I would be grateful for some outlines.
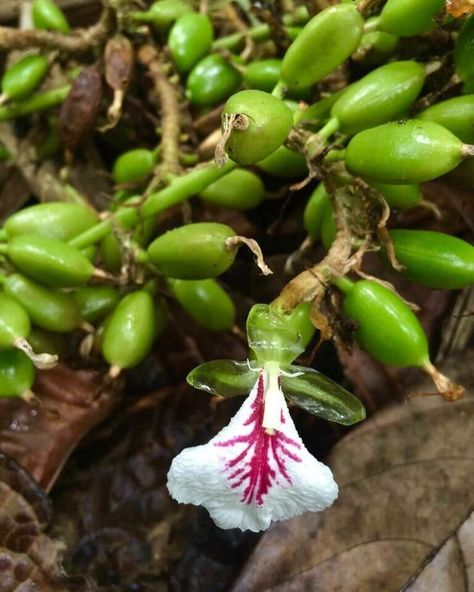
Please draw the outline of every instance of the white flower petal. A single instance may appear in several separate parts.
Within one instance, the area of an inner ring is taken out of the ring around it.
[[[227,426],[205,445],[185,449],[174,459],[168,474],[168,488],[171,495],[179,502],[205,506],[216,524],[222,528],[238,528],[257,532],[268,528],[272,520],[284,520],[307,511],[320,511],[331,505],[337,497],[338,489],[330,469],[311,455],[304,446],[291,419],[283,394],[279,391],[279,403],[281,410],[281,425],[274,435],[269,435],[262,427],[264,408],[264,374],[262,373],[247,399]]]

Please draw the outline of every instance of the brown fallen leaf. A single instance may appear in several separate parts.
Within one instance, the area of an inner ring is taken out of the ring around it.
[[[474,436],[474,415],[473,380],[470,370],[474,364],[474,351],[446,364],[445,369],[471,389],[470,395],[464,401],[452,404],[433,398],[415,400],[386,410],[353,431],[336,446],[329,461],[340,487],[340,496],[332,508],[322,514],[307,514],[287,522],[278,523],[263,536],[231,592],[309,592],[398,592],[402,590],[424,592],[425,588],[405,588],[409,584],[415,586],[417,576],[421,587],[424,569],[438,557],[449,538],[464,535],[470,527],[466,521],[474,505],[474,456],[470,447]],[[472,572],[461,561],[462,554],[458,553],[458,570],[465,576],[462,588],[430,587],[432,592],[467,592],[472,590]],[[465,546],[470,552],[466,564],[473,560],[472,533]],[[421,385],[421,390],[427,390],[427,385]]]
[[[458,592],[464,590],[471,591],[474,587],[474,514],[472,511],[466,520],[456,531],[426,562],[422,568],[404,588],[401,592],[431,592],[438,589],[444,592]]]
[[[68,546],[68,566],[91,580],[95,592],[163,592],[168,589],[177,592],[226,592],[255,541],[255,534],[220,530],[212,522],[204,509],[176,504],[169,496],[165,483],[171,459],[185,446],[205,442],[225,424],[241,401],[229,399],[217,405],[209,396],[198,393],[185,383],[177,383],[129,401],[125,413],[116,414],[84,443],[55,487],[53,530]]]
[[[85,592],[91,590],[83,578],[68,577],[64,574],[61,564],[64,548],[64,544],[45,535],[43,531],[48,524],[51,516],[50,503],[45,494],[34,480],[15,462],[0,453],[0,592]]]
[[[103,389],[103,379],[99,372],[91,370],[72,370],[62,364],[51,370],[39,372],[33,389],[39,400],[39,404],[31,404],[17,398],[0,400],[0,451],[14,459],[28,471],[46,491],[50,490],[65,462],[85,433],[104,419],[111,412],[118,400],[119,383]]]

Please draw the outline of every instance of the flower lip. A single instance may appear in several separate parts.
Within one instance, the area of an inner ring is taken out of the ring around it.
[[[277,364],[266,364],[259,374],[255,384],[246,400],[227,426],[205,445],[185,449],[174,459],[168,475],[168,488],[172,496],[179,502],[205,506],[219,527],[258,531],[268,528],[272,520],[283,520],[307,511],[320,511],[332,504],[337,497],[338,489],[329,468],[315,459],[304,446],[292,421],[279,384],[279,368]]]

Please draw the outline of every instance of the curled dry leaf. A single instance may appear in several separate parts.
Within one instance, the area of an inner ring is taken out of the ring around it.
[[[88,139],[94,128],[99,113],[103,90],[102,78],[97,65],[83,69],[74,81],[67,97],[61,107],[58,125],[62,143],[66,150],[72,153]]]
[[[47,491],[51,489],[61,469],[72,451],[84,435],[107,416],[118,401],[118,385],[103,388],[103,379],[99,373],[91,370],[71,370],[62,364],[51,370],[38,373],[38,377],[33,389],[40,403],[36,405],[17,399],[0,399],[0,452],[9,455],[25,468]]]
[[[263,537],[234,587],[232,592],[299,592],[303,590],[322,592],[341,590],[345,592],[396,592],[403,590],[414,592],[430,591],[457,592],[473,590],[472,571],[462,561],[462,552],[452,553],[452,544],[443,550],[453,536],[471,549],[468,565],[472,560],[472,520],[467,520],[474,504],[474,463],[471,446],[474,435],[474,400],[472,394],[473,381],[468,371],[474,363],[474,351],[448,363],[444,369],[468,386],[470,380],[471,394],[465,400],[450,405],[440,399],[420,399],[382,412],[352,432],[337,445],[329,461],[340,487],[340,496],[332,508],[321,514],[308,514],[275,526]],[[456,563],[443,575],[446,585],[425,588],[423,583],[445,558],[447,552]],[[456,588],[456,578],[463,573],[464,585]]]
[[[50,539],[43,532],[51,517],[51,510],[49,501],[44,492],[22,467],[4,455],[0,454],[0,592],[36,591],[49,592],[91,592],[83,578],[69,578],[62,572],[61,561],[64,548],[63,543]]]

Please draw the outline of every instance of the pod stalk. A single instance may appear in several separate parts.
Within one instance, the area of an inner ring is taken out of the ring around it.
[[[440,372],[432,363],[428,361],[421,367],[425,372],[430,375],[440,395],[446,400],[450,402],[454,402],[464,397],[465,389]]]
[[[56,366],[58,362],[58,356],[54,354],[43,353],[37,354],[34,352],[31,346],[28,341],[21,337],[19,337],[14,341],[13,346],[17,349],[23,351],[26,355],[38,369],[45,370],[50,369]]]
[[[120,366],[116,365],[112,365],[109,369],[108,376],[111,380],[118,378],[122,371],[122,369]]]
[[[353,282],[346,277],[340,277],[338,278],[333,280],[332,282],[339,290],[345,294],[347,294],[351,291],[354,286],[354,282]]]
[[[123,208],[115,214],[114,219],[125,228],[135,227],[139,220],[155,216],[174,205],[178,204],[192,196],[201,192],[211,184],[227,174],[237,167],[236,163],[229,161],[219,170],[214,163],[198,167],[185,175],[178,178],[166,188],[151,194],[140,208]],[[111,231],[114,221],[109,218],[102,221],[71,240],[69,244],[80,249],[87,247],[101,240]],[[0,245],[0,254],[6,251],[6,245]]]
[[[474,157],[474,145],[464,144],[463,144],[461,148],[461,154],[462,158],[467,158]]]
[[[340,125],[339,121],[336,117],[332,117],[317,133],[318,136],[323,138],[326,140],[335,133],[339,130]]]
[[[380,22],[380,18],[374,18],[365,23],[363,29],[364,34],[370,33],[378,30]]]

